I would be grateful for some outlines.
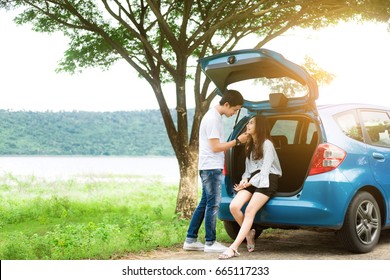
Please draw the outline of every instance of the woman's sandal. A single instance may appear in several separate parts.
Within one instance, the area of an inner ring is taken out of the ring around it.
[[[237,250],[236,250],[232,248],[228,247],[225,251],[225,252],[219,255],[218,259],[222,260],[229,259],[234,257],[238,257],[240,255]]]
[[[248,252],[253,252],[255,249],[255,236],[256,232],[255,229],[251,229],[249,234],[250,238],[251,244],[250,244],[247,239],[247,246]]]

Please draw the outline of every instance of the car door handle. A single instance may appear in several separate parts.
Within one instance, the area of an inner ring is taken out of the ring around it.
[[[385,156],[383,154],[374,152],[375,153],[372,153],[373,158],[381,162],[384,162],[385,160]]]

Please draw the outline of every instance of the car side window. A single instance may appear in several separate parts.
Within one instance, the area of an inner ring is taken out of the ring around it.
[[[361,113],[363,121],[364,126],[370,141],[372,145],[382,146],[386,147],[390,147],[390,134],[389,136],[390,128],[390,120],[389,116],[387,112],[375,111],[362,111]]]
[[[287,143],[293,145],[297,129],[298,123],[298,121],[296,120],[286,120],[280,119],[275,122],[271,130],[271,136],[285,136],[287,139]]]
[[[310,144],[314,142],[312,141],[316,142],[314,138],[315,134],[316,136],[317,131],[316,127],[314,123],[310,123],[308,127],[306,140],[306,144]]]
[[[340,127],[345,135],[351,138],[361,142],[364,142],[361,126],[359,125],[355,111],[349,111],[341,114],[335,115],[335,119],[337,123]]]

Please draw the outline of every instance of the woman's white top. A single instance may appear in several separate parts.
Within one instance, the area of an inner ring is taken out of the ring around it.
[[[253,153],[250,154],[250,158],[246,157],[246,161],[245,164],[246,166],[244,174],[242,175],[242,179],[249,179],[252,173],[258,170],[262,170],[252,177],[249,182],[255,187],[260,188],[269,188],[269,174],[274,174],[282,177],[282,172],[281,167],[276,151],[272,142],[267,139],[263,145],[263,158],[258,160],[253,160]]]

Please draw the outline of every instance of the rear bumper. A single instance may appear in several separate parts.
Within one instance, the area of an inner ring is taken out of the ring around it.
[[[328,175],[316,175],[308,178],[300,192],[291,196],[277,196],[269,200],[267,204],[258,212],[255,218],[255,223],[278,227],[315,227],[331,229],[339,229],[342,227],[346,211],[351,199],[356,191],[345,178],[338,178],[330,183]],[[229,209],[230,203],[233,197],[228,195],[223,184],[222,197],[219,214],[219,219],[223,221],[234,221]]]

